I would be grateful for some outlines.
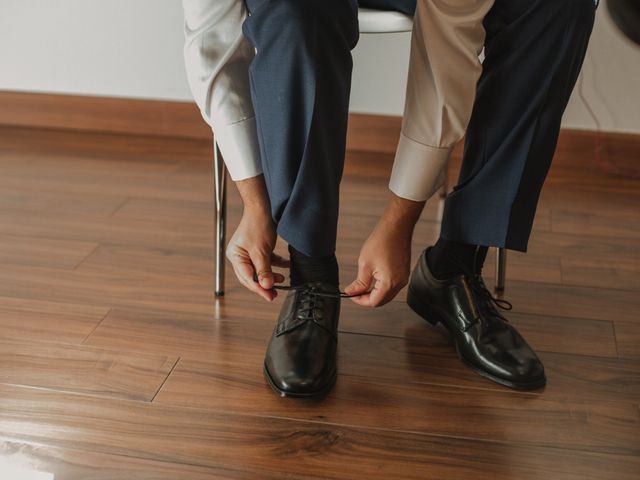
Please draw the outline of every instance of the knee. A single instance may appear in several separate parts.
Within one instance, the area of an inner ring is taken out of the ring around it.
[[[351,36],[357,35],[358,26],[357,19],[357,4],[355,0],[260,0],[245,23],[245,27],[254,33],[261,32],[268,32],[282,41],[288,42],[299,47],[306,45],[313,35],[335,36],[336,33]]]
[[[568,28],[574,27],[578,31],[589,30],[592,28],[595,17],[595,11],[600,0],[546,0],[546,4],[550,9],[550,14]]]
[[[598,6],[599,0],[550,0],[551,2],[556,4],[560,9],[570,16],[575,15],[593,14]]]
[[[293,47],[299,47],[305,44],[313,30],[314,14],[313,10],[315,1],[290,0],[262,0],[258,2],[252,2],[250,15],[245,22],[243,28],[249,39],[256,45],[276,42],[277,41],[289,43]]]
[[[271,12],[273,17],[280,21],[282,27],[295,26],[307,26],[313,19],[316,6],[314,1],[288,0],[266,0],[268,8]]]
[[[249,2],[251,15],[263,21],[275,23],[284,28],[290,28],[294,26],[309,26],[312,22],[333,23],[338,23],[342,21],[357,21],[357,0],[263,0],[255,1]]]
[[[329,5],[323,8],[322,2],[318,0],[260,0],[255,7],[251,11],[251,15],[262,23],[265,22],[276,25],[280,28],[288,30],[291,29],[303,29],[310,26],[317,17],[325,11],[329,9]]]
[[[576,27],[577,32],[582,35],[590,36],[590,32],[592,31],[595,20],[595,12],[600,0],[565,0],[567,3],[567,8],[570,17],[573,17]]]

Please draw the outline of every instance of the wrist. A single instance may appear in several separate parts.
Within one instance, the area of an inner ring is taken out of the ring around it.
[[[243,204],[243,215],[253,218],[257,220],[262,219],[271,219],[271,214],[270,209],[268,204],[257,202],[247,202]]]
[[[380,226],[398,231],[399,233],[412,234],[414,227],[419,219],[426,202],[417,202],[412,200],[408,200],[391,193],[389,199],[389,201],[379,222]]]
[[[265,184],[263,174],[258,176],[235,182],[243,202],[244,214],[257,218],[271,218],[270,209],[270,203]]]

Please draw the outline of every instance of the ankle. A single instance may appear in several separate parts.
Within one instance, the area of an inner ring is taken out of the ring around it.
[[[298,286],[305,283],[314,282],[324,282],[333,285],[338,286],[339,282],[339,272],[337,260],[335,254],[315,257],[306,255],[290,245],[289,248],[291,264],[290,279],[292,286]]]
[[[435,245],[428,251],[427,258],[427,264],[433,275],[439,279],[445,279],[460,275],[471,274],[481,274],[483,265],[487,255],[488,247],[483,246],[450,241],[439,238]]]

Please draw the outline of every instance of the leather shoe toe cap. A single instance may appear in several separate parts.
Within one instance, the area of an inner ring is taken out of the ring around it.
[[[280,370],[274,367],[268,360],[265,364],[265,372],[271,385],[277,389],[282,395],[303,396],[307,395],[311,396],[322,392],[331,386],[335,377],[335,371],[327,372],[310,372],[303,368]]]

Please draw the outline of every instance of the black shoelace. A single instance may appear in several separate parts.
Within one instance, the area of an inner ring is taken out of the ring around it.
[[[486,286],[480,274],[468,276],[471,289],[479,308],[482,313],[493,315],[498,317],[507,322],[509,321],[497,310],[499,309],[507,311],[512,310],[513,306],[509,301],[502,299],[495,298]]]
[[[320,327],[326,330],[335,338],[335,333],[329,329],[324,325],[322,312],[323,304],[323,298],[348,298],[363,294],[351,295],[339,291],[335,293],[321,291],[318,286],[310,283],[297,286],[274,285],[274,289],[289,291],[295,291],[299,292],[296,303],[295,309],[297,314],[297,318],[307,321],[312,321]]]
[[[309,283],[297,286],[287,285],[278,285],[274,284],[272,288],[279,290],[288,291],[295,290],[299,291],[303,294],[312,294],[316,296],[332,298],[352,298],[360,296],[369,293],[368,291],[355,294],[348,294],[345,292],[340,291],[336,293],[319,291],[316,285],[308,284]],[[258,277],[254,272],[254,281],[258,283]]]
[[[296,286],[284,285],[274,285],[274,289],[287,291],[296,290],[300,291],[304,294],[312,294],[316,296],[332,298],[351,298],[360,296],[370,292],[364,292],[356,294],[348,294],[345,292],[340,291],[336,293],[318,291],[315,287],[311,287],[307,285]]]
[[[323,307],[323,297],[332,298],[341,298],[340,294],[338,293],[323,292],[318,290],[318,287],[311,284],[307,284],[296,287],[290,286],[273,286],[280,290],[295,291],[299,292],[296,308],[298,318],[303,318],[307,320],[311,320],[316,321],[316,310]],[[319,318],[323,318],[321,314]]]
[[[457,262],[456,258],[449,258],[454,262],[462,269],[466,276],[473,295],[481,313],[495,316],[507,322],[509,321],[497,310],[499,309],[507,311],[512,310],[513,306],[509,301],[494,297],[487,287],[482,278],[481,271],[481,267],[477,267],[477,257],[480,247],[478,246],[475,251],[473,263],[474,269],[478,268],[479,272],[469,272],[467,267]]]

